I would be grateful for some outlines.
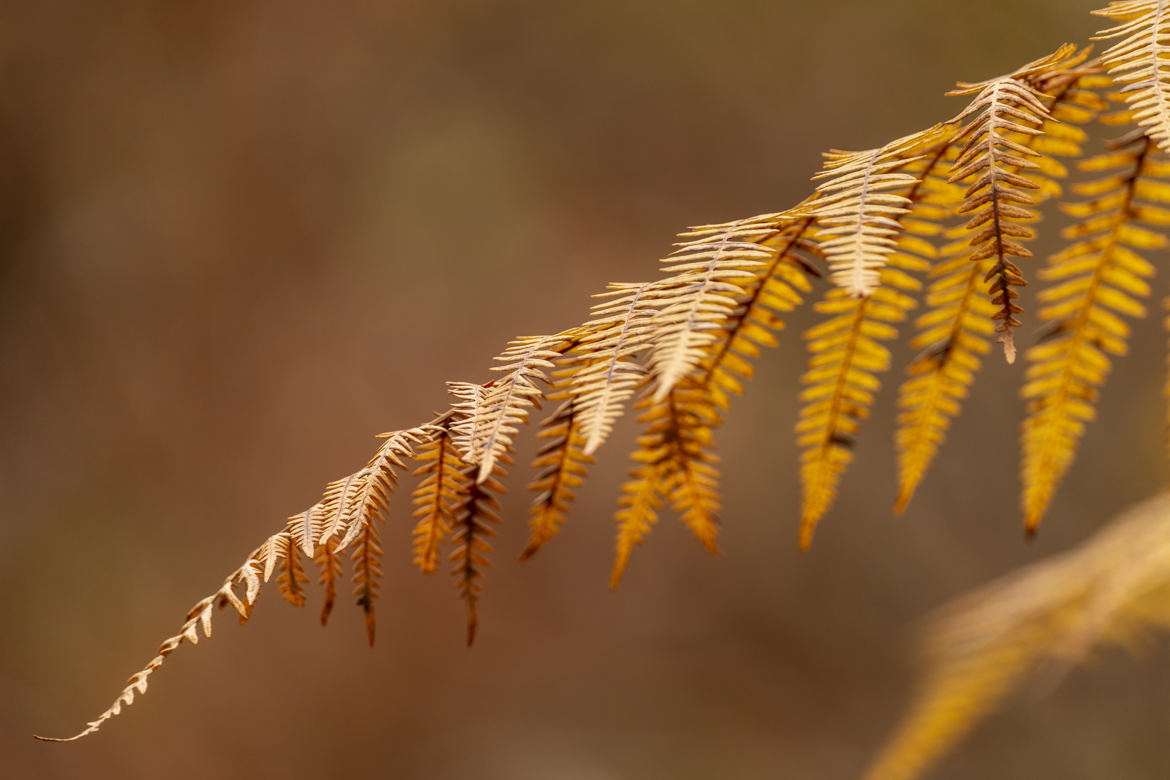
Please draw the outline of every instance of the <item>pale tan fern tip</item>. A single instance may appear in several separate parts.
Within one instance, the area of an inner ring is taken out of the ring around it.
[[[869,780],[912,780],[929,768],[1027,675],[1046,661],[1064,669],[1083,660],[1093,647],[1104,644],[1130,646],[1152,628],[1170,628],[1170,494],[1163,494],[1134,508],[1081,545],[982,588],[944,607],[929,625],[924,640],[924,669],[914,703],[865,776]]]
[[[300,587],[307,579],[299,563],[289,559],[305,546],[304,536],[307,532],[318,554],[326,543],[334,556],[341,554],[353,539],[364,533],[363,543],[372,553],[377,544],[375,518],[385,507],[385,501],[397,478],[395,467],[402,468],[404,460],[414,458],[413,446],[426,441],[441,430],[435,423],[445,419],[445,415],[434,422],[416,428],[379,435],[386,440],[365,468],[346,478],[329,484],[318,510],[293,516],[282,531],[271,536],[250,554],[243,564],[228,577],[218,591],[195,603],[177,634],[164,640],[155,656],[143,669],[132,676],[113,704],[84,730],[69,738],[36,737],[44,741],[72,741],[96,732],[107,721],[121,713],[123,707],[133,703],[135,696],[146,693],[148,679],[183,641],[198,644],[200,627],[205,637],[211,637],[212,608],[232,605],[242,623],[249,619],[262,585],[279,569],[282,573],[281,593],[292,603],[303,603]],[[376,561],[366,572],[369,584],[376,582]],[[304,522],[307,516],[331,518],[325,524]],[[323,541],[321,536],[330,524],[336,525],[333,535]],[[372,611],[367,610],[367,628],[372,641]],[[336,536],[343,529],[346,537],[339,543]],[[242,586],[242,592],[236,593],[236,583]],[[328,614],[327,609],[322,618],[323,624]]]
[[[155,657],[141,670],[131,676],[113,704],[95,720],[89,722],[84,730],[68,738],[54,738],[35,735],[38,740],[56,742],[74,741],[98,731],[105,722],[120,714],[123,707],[133,704],[136,695],[145,695],[149,678],[184,641],[197,645],[201,628],[204,637],[210,638],[212,631],[212,614],[217,604],[231,604],[236,610],[242,623],[248,619],[261,587],[261,569],[258,560],[264,549],[281,543],[276,539],[283,534],[277,534],[250,555],[244,563],[226,579],[218,591],[200,600],[189,611],[180,631],[162,642]],[[243,586],[242,594],[235,591],[237,583]]]
[[[1123,39],[1101,54],[1101,58],[1134,114],[1134,118],[1164,152],[1170,153],[1170,44],[1170,0],[1128,0],[1124,2],[1113,2],[1106,8],[1092,12],[1122,23],[1095,35],[1094,40]]]

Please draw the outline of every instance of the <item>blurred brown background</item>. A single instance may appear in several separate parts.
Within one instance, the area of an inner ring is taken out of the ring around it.
[[[1036,542],[1023,543],[1017,506],[1018,367],[991,360],[931,477],[904,518],[893,518],[893,373],[835,508],[806,556],[795,551],[799,493],[793,433],[806,313],[793,321],[719,438],[726,465],[723,558],[712,561],[669,515],[635,556],[620,592],[607,592],[613,509],[633,428],[624,424],[606,449],[564,533],[528,565],[514,563],[525,537],[527,467],[517,466],[484,597],[478,646],[463,648],[463,609],[448,575],[423,578],[410,566],[406,501],[389,525],[378,648],[368,650],[355,608],[341,603],[328,631],[316,625],[321,595],[298,612],[267,589],[247,629],[223,615],[213,641],[181,649],[154,679],[149,694],[97,736],[68,746],[33,743],[31,733],[71,734],[100,712],[192,605],[328,481],[364,463],[379,431],[414,425],[445,404],[444,379],[484,380],[491,358],[511,336],[559,330],[584,318],[589,296],[610,281],[647,279],[681,227],[784,208],[805,195],[823,149],[867,148],[954,114],[962,105],[941,95],[956,79],[986,79],[1099,30],[1090,1],[623,2],[153,3],[5,3],[0,36],[0,425],[0,588],[7,596],[0,651],[0,776],[19,778],[363,777],[440,778],[854,778],[907,703],[914,623],[952,595],[1081,540],[1115,511],[1162,484],[1159,386],[1163,337],[1148,321],[1105,392],[1101,416]],[[1169,775],[1170,677],[1161,645],[1138,663],[1112,651],[1044,699],[1034,690],[979,729],[934,777],[1156,778]]]

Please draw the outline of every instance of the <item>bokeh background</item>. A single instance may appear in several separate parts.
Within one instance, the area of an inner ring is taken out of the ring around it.
[[[106,2],[5,3],[0,35],[0,452],[0,775],[13,778],[376,777],[424,778],[855,778],[908,702],[916,621],[955,594],[1081,541],[1112,514],[1163,484],[1159,329],[1147,321],[1105,391],[1099,419],[1036,541],[1023,542],[1016,496],[1020,368],[991,359],[929,480],[905,516],[894,519],[893,374],[811,553],[796,552],[799,491],[793,435],[806,313],[797,316],[720,433],[726,488],[722,559],[710,559],[669,514],[635,556],[620,592],[608,592],[613,509],[634,427],[625,423],[607,446],[563,534],[524,566],[527,467],[515,468],[473,651],[463,647],[463,607],[447,574],[424,578],[410,566],[408,506],[401,495],[389,525],[378,647],[368,649],[357,610],[342,602],[327,631],[316,625],[320,596],[298,611],[267,589],[248,628],[223,615],[213,640],[181,649],[153,680],[150,693],[96,737],[69,745],[34,744],[32,733],[71,734],[108,705],[122,682],[256,544],[315,499],[322,484],[361,465],[375,446],[372,433],[417,424],[446,403],[445,379],[480,381],[509,337],[559,330],[586,317],[589,296],[608,281],[648,279],[679,228],[784,208],[804,196],[825,148],[869,148],[955,114],[962,104],[941,94],[956,80],[987,79],[1100,29],[1089,0],[835,2],[629,0],[178,3]],[[949,757],[934,777],[1156,778],[1169,775],[1170,674],[1164,645],[1137,659],[1107,652],[1056,689],[1028,688]]]

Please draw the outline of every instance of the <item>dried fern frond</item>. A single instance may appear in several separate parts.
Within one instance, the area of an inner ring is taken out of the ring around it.
[[[460,457],[447,428],[419,448],[415,460],[421,464],[411,476],[422,477],[412,496],[416,522],[413,532],[413,561],[423,573],[432,573],[438,568],[439,548],[449,538],[454,522],[454,507],[465,490],[464,477],[467,465]]]
[[[665,398],[657,399],[657,393],[644,395],[637,405],[646,412],[638,419],[646,425],[632,458],[637,465],[623,488],[617,519],[616,553],[610,588],[617,588],[634,547],[642,543],[655,521],[663,500],[668,499],[685,524],[710,553],[716,554],[719,504],[717,458],[710,448],[713,430],[722,423],[720,411],[729,407],[729,393],[742,393],[740,379],[752,376],[751,359],[758,356],[761,346],[775,346],[773,332],[785,326],[777,314],[793,310],[811,288],[808,278],[816,273],[801,255],[819,256],[819,248],[807,238],[814,220],[806,216],[774,231],[766,237],[753,236],[768,253],[769,261],[750,278],[732,313],[705,346],[695,373],[675,384]]]
[[[513,439],[519,426],[527,421],[528,410],[543,397],[543,385],[549,381],[545,371],[554,365],[553,361],[577,342],[578,328],[554,336],[522,337],[512,342],[503,354],[494,359],[504,365],[492,367],[505,375],[484,385],[459,382],[448,383],[452,394],[459,400],[453,408],[460,419],[452,428],[453,440],[463,459],[468,465],[478,465],[477,481],[486,480],[491,473],[496,459],[511,449]]]
[[[368,522],[363,525],[356,536],[354,547],[350,555],[353,566],[354,593],[357,605],[363,609],[368,643],[372,648],[375,642],[376,626],[374,603],[377,597],[382,574],[381,559],[383,552],[381,545],[379,528],[377,522]]]
[[[848,291],[836,287],[815,307],[832,318],[803,334],[810,353],[809,370],[801,380],[808,386],[800,397],[805,403],[797,427],[798,443],[803,449],[801,475],[804,493],[800,537],[801,549],[808,549],[817,523],[833,504],[840,476],[851,461],[853,442],[861,421],[867,417],[880,382],[876,376],[890,367],[889,351],[879,343],[896,337],[896,326],[917,303],[912,296],[921,289],[921,283],[911,274],[923,272],[937,252],[931,241],[959,199],[959,191],[946,179],[955,155],[946,134],[941,135],[935,148],[918,157],[904,161],[901,170],[909,171],[911,187],[901,196],[906,204],[895,222],[886,263],[880,273],[881,286],[868,298],[852,299]]]
[[[746,281],[733,309],[701,351],[695,371],[675,385],[665,398],[647,394],[638,405],[646,412],[638,419],[647,425],[632,457],[638,465],[631,473],[632,480],[624,486],[618,514],[617,552],[610,586],[616,589],[633,549],[648,535],[662,501],[668,498],[682,520],[709,552],[717,553],[718,513],[719,507],[717,458],[711,450],[712,431],[723,423],[721,412],[730,406],[729,395],[742,393],[741,380],[752,376],[751,360],[759,355],[761,347],[777,345],[773,333],[785,326],[779,315],[795,309],[811,289],[809,278],[818,274],[804,257],[821,257],[820,249],[810,238],[814,222],[810,216],[770,224],[771,233],[751,236],[770,259]],[[710,234],[701,227],[692,231]]]
[[[1170,153],[1170,30],[1170,2],[1166,0],[1127,0],[1120,2],[1111,2],[1107,8],[1092,12],[1121,23],[1094,36],[1094,40],[1110,40],[1122,38],[1102,54],[1101,58],[1113,80],[1122,88],[1122,93],[1133,113],[1133,118],[1164,152]]]
[[[321,625],[326,626],[336,599],[337,587],[342,577],[342,562],[346,556],[345,551],[338,549],[338,539],[327,539],[318,546],[314,560],[320,571],[319,583],[325,588],[323,605],[320,617]]]
[[[405,470],[405,461],[414,458],[414,447],[424,443],[437,434],[440,428],[431,422],[418,428],[378,435],[385,440],[364,469],[354,475],[353,498],[348,503],[346,513],[338,522],[339,527],[346,529],[338,548],[345,550],[368,525],[372,524],[379,516],[385,516],[388,510],[387,501],[397,483],[398,477],[397,469]],[[332,491],[337,483],[332,483],[327,490]]]
[[[762,347],[774,347],[778,344],[774,333],[784,328],[785,324],[779,316],[797,308],[812,288],[809,278],[819,274],[804,257],[821,257],[819,248],[811,238],[813,219],[805,216],[760,243],[771,252],[771,258],[752,281],[745,284],[745,295],[737,301],[735,313],[729,318],[719,339],[709,347],[708,357],[703,360],[699,381],[718,410],[729,409],[731,394],[739,395],[743,393],[742,379],[749,379],[753,374],[751,360],[759,356]]]
[[[306,598],[304,588],[310,581],[305,572],[304,565],[300,558],[300,549],[295,540],[288,531],[277,536],[280,545],[278,569],[279,573],[277,579],[279,592],[284,599],[294,606],[303,606]]]
[[[1056,488],[1072,462],[1085,425],[1094,418],[1096,397],[1112,365],[1108,356],[1126,353],[1130,328],[1118,315],[1140,318],[1146,314],[1141,300],[1150,294],[1148,279],[1155,273],[1152,264],[1138,253],[1166,248],[1169,243],[1164,235],[1141,226],[1170,225],[1170,210],[1159,204],[1170,204],[1170,163],[1152,158],[1155,148],[1147,136],[1140,136],[1124,145],[1079,164],[1084,171],[1112,172],[1103,179],[1074,185],[1074,192],[1092,198],[1087,202],[1063,205],[1063,210],[1080,221],[1062,231],[1070,246],[1054,256],[1040,277],[1051,284],[1036,297],[1042,305],[1039,318],[1047,324],[1040,343],[1028,351],[1027,383],[1020,393],[1029,403],[1029,414],[1022,431],[1025,524],[1030,533],[1038,526]]]
[[[322,501],[317,505],[323,507],[325,518],[322,522],[320,536],[317,541],[321,544],[339,540],[348,527],[348,523],[355,516],[357,503],[359,499],[360,488],[364,485],[366,470],[364,469],[327,484]]]
[[[635,546],[641,545],[657,520],[657,514],[663,504],[663,496],[669,492],[670,479],[666,478],[662,452],[647,450],[640,436],[639,447],[632,456],[638,465],[630,472],[631,479],[623,484],[616,519],[618,527],[615,544],[615,559],[610,578],[610,589],[618,588]]]
[[[745,295],[744,285],[756,277],[756,273],[774,253],[759,245],[759,241],[775,235],[784,217],[770,219],[754,218],[735,223],[714,234],[703,228],[697,235],[683,234],[677,250],[662,260],[663,271],[672,275],[674,282],[669,292],[664,294],[655,317],[655,329],[651,345],[650,365],[655,384],[654,399],[661,402],[680,379],[694,370],[733,313],[737,299]]]
[[[376,626],[374,606],[382,573],[381,564],[382,550],[377,520],[388,515],[388,499],[398,480],[397,469],[406,469],[404,461],[415,457],[413,447],[424,444],[444,430],[439,425],[430,424],[419,429],[382,434],[386,440],[367,467],[363,483],[357,494],[354,516],[349,522],[349,529],[338,547],[343,551],[354,541],[354,548],[350,555],[354,571],[353,577],[356,602],[364,611],[367,638],[371,648],[375,641]]]
[[[467,646],[473,645],[478,625],[478,601],[485,569],[491,564],[487,556],[492,548],[487,540],[496,533],[493,526],[499,522],[499,497],[505,489],[501,481],[506,476],[503,467],[512,463],[510,455],[505,452],[497,456],[493,472],[485,479],[480,479],[474,466],[467,466],[463,474],[465,487],[453,509],[454,522],[453,549],[449,557],[453,566],[452,571],[457,579],[457,589],[467,606]]]
[[[924,638],[924,667],[917,695],[909,711],[866,774],[867,780],[913,780],[932,765],[1026,676],[1047,662],[1060,671],[1083,660],[1095,646],[1109,644],[1131,645],[1151,628],[1170,628],[1170,494],[1163,494],[1133,509],[1075,549],[1029,567],[967,595],[943,608],[930,624]]]
[[[719,553],[717,542],[720,509],[718,457],[712,450],[712,431],[722,423],[719,413],[700,383],[691,380],[680,383],[666,398],[669,414],[658,422],[664,427],[662,433],[669,445],[669,458],[666,464],[666,474],[671,483],[669,497],[673,509],[678,512],[683,523],[708,552],[714,555]]]
[[[860,152],[831,151],[826,153],[824,168],[814,179],[829,179],[816,188],[820,197],[800,212],[817,219],[819,247],[828,259],[831,280],[849,295],[862,298],[871,295],[881,282],[880,273],[896,246],[896,237],[905,228],[899,219],[908,212],[912,203],[906,192],[921,180],[908,165],[929,150],[947,142],[957,131],[952,124],[940,124],[926,130],[897,139],[879,148]]]
[[[931,282],[926,295],[927,311],[916,320],[917,332],[910,345],[920,352],[907,369],[908,378],[900,388],[898,427],[896,438],[899,462],[899,485],[895,512],[904,511],[934,458],[980,367],[980,357],[991,350],[985,338],[995,331],[993,316],[998,309],[991,301],[984,278],[991,268],[992,260],[970,263],[965,238],[943,250],[942,259],[931,268]]]
[[[1084,155],[1083,145],[1088,141],[1088,134],[1082,127],[1097,119],[1101,113],[1109,110],[1110,103],[1101,93],[1113,86],[1111,78],[1103,74],[1099,59],[1082,65],[1081,61],[1088,53],[1087,47],[1059,69],[1040,73],[1028,80],[1043,97],[1048,113],[1040,127],[1041,133],[1016,136],[1014,140],[1036,151],[1039,155],[1029,161],[1038,167],[1028,175],[1038,186],[1035,196],[1038,204],[1055,197],[1060,197],[1063,192],[1060,181],[1068,177],[1068,167],[1057,158],[1078,159]]]
[[[981,365],[980,357],[990,350],[985,338],[995,331],[994,318],[998,308],[991,301],[987,281],[995,261],[990,257],[971,263],[964,225],[947,231],[949,241],[930,273],[931,283],[926,296],[927,311],[917,319],[912,348],[920,351],[907,369],[908,378],[899,390],[899,413],[896,443],[899,460],[899,488],[894,510],[899,513],[905,509],[930,466]],[[1038,203],[1062,192],[1059,180],[1068,175],[1065,166],[1052,156],[1081,157],[1087,136],[1078,125],[1091,121],[1109,104],[1095,90],[1108,84],[1096,65],[1079,66],[1088,50],[1071,59],[1071,70],[1043,71],[1032,77],[1036,86],[1047,94],[1048,115],[1039,133],[1009,136],[1013,142],[1042,153],[1031,161],[1039,168],[1030,176],[1037,187],[1034,196]],[[954,208],[956,193],[952,188],[932,207],[940,211]],[[936,213],[932,226],[942,222]]]
[[[710,554],[718,554],[717,538],[719,527],[718,513],[720,508],[718,458],[711,450],[712,431],[721,424],[719,412],[701,383],[693,377],[678,383],[665,399],[656,402],[650,390],[643,394],[636,406],[646,411],[637,419],[646,425],[637,441],[638,447],[631,457],[637,465],[624,487],[617,518],[616,553],[610,588],[617,588],[635,546],[642,543],[654,523],[663,499],[668,499],[684,524]]]
[[[819,313],[831,315],[829,319],[805,332],[804,337],[810,354],[808,370],[801,379],[806,386],[799,397],[803,404],[796,428],[798,446],[802,448],[801,473],[803,496],[799,542],[802,551],[810,548],[816,525],[834,502],[840,477],[852,459],[855,436],[862,420],[868,417],[876,393],[881,386],[876,374],[886,371],[890,364],[890,352],[881,342],[897,337],[896,323],[903,321],[916,302],[906,291],[916,291],[921,283],[898,267],[899,259],[895,254],[882,272],[881,285],[868,297],[858,299],[842,288],[834,288],[814,307]]]
[[[970,120],[957,138],[965,142],[953,167],[951,182],[967,181],[966,196],[957,213],[971,215],[965,227],[972,232],[970,261],[977,262],[989,257],[995,260],[988,277],[993,300],[1000,309],[994,317],[1000,321],[997,327],[1008,363],[1014,362],[1016,352],[1013,330],[1022,323],[1014,317],[1023,310],[1013,302],[1019,296],[1013,288],[1027,285],[1019,268],[1010,258],[1029,258],[1033,254],[1019,241],[1031,238],[1034,231],[1020,223],[1038,219],[1034,207],[1039,199],[1028,192],[1042,189],[1038,181],[1024,172],[1041,169],[1041,153],[1015,139],[1040,134],[1051,114],[1043,96],[1033,84],[1047,73],[1060,71],[1063,65],[1078,56],[1074,46],[1065,45],[1049,56],[1029,64],[1009,75],[978,83],[960,83],[948,95],[977,94],[973,101],[953,120],[959,123]]]
[[[580,430],[580,421],[575,402],[566,391],[550,396],[550,400],[565,399],[558,409],[542,423],[538,438],[544,440],[532,465],[539,473],[527,487],[537,493],[531,509],[529,542],[519,557],[522,561],[530,558],[547,542],[558,533],[574,497],[573,489],[581,485],[593,458],[584,452],[584,439]]]
[[[654,335],[654,321],[663,285],[661,281],[641,284],[611,283],[607,292],[597,296],[611,299],[593,306],[592,329],[581,337],[579,347],[582,356],[581,367],[573,377],[570,387],[582,435],[585,439],[584,453],[592,455],[611,433],[613,426],[624,410],[624,406],[646,374],[646,369],[635,359]]]

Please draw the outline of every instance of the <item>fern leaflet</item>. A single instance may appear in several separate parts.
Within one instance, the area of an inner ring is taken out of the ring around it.
[[[539,476],[527,487],[537,493],[531,510],[529,542],[520,557],[522,561],[530,558],[548,541],[558,533],[568,511],[569,504],[574,498],[573,489],[582,484],[589,464],[595,460],[584,452],[584,441],[574,399],[566,397],[568,392],[551,395],[551,399],[564,398],[563,404],[542,424],[538,437],[545,440],[532,464]]]
[[[910,345],[920,351],[907,370],[908,377],[899,392],[899,426],[896,438],[899,461],[899,489],[894,511],[903,512],[938,451],[952,419],[956,417],[989,348],[984,338],[994,332],[995,308],[986,285],[994,262],[990,257],[971,263],[966,242],[957,240],[968,232],[961,226],[946,233],[951,242],[942,249],[942,257],[931,270],[931,282],[925,302],[930,309],[916,321],[917,334]],[[1058,181],[1067,175],[1066,167],[1050,155],[1079,157],[1087,134],[1076,125],[1090,121],[1109,104],[1093,90],[1108,83],[1095,65],[1079,68],[1038,73],[1033,79],[1036,88],[1051,97],[1041,134],[1009,136],[1013,141],[1042,154],[1030,160],[1039,168],[1029,177],[1037,187],[1035,197],[1038,203],[1062,192]],[[954,199],[963,200],[953,189],[937,207],[954,209]],[[1065,65],[1077,66],[1088,52],[1084,50]]]
[[[423,573],[432,573],[438,568],[439,548],[450,535],[454,521],[453,507],[466,487],[461,484],[466,465],[458,455],[448,429],[444,430],[420,448],[415,460],[421,464],[411,476],[422,477],[413,494],[415,525],[413,533],[413,561]]]
[[[1053,54],[1029,64],[1010,75],[975,84],[961,83],[949,95],[977,94],[968,107],[955,118],[956,123],[971,119],[958,138],[965,141],[951,175],[951,182],[970,181],[958,213],[971,215],[966,227],[971,232],[972,263],[991,257],[996,259],[987,277],[994,301],[999,307],[996,317],[1006,360],[1013,363],[1016,355],[1013,332],[1021,323],[1015,316],[1023,310],[1013,302],[1019,296],[1012,288],[1027,285],[1019,268],[1010,258],[1028,258],[1033,255],[1020,241],[1035,234],[1020,221],[1034,221],[1037,198],[1024,191],[1041,189],[1037,181],[1022,172],[1042,167],[1034,160],[1042,155],[1014,138],[1039,135],[1050,114],[1042,95],[1033,84],[1036,79],[1059,69],[1077,54],[1074,47],[1066,44]]]
[[[755,273],[773,253],[758,245],[759,240],[775,234],[780,218],[771,216],[736,222],[712,235],[700,229],[697,235],[686,235],[676,251],[663,260],[665,271],[673,275],[679,282],[670,295],[664,298],[656,315],[650,362],[655,381],[654,401],[662,401],[680,379],[695,369],[736,305],[736,299],[744,295],[743,283],[756,277]]]
[[[1058,483],[1071,464],[1084,424],[1093,419],[1097,393],[1111,367],[1108,354],[1124,355],[1130,328],[1117,314],[1142,318],[1146,309],[1137,299],[1148,296],[1153,266],[1134,250],[1157,250],[1168,245],[1166,238],[1139,225],[1170,225],[1170,210],[1147,202],[1170,203],[1170,185],[1157,179],[1170,173],[1170,164],[1152,160],[1153,143],[1143,136],[1116,150],[1080,163],[1083,170],[1099,171],[1121,170],[1098,181],[1074,185],[1074,191],[1093,200],[1063,206],[1065,212],[1081,220],[1062,234],[1074,243],[1053,257],[1042,277],[1053,284],[1038,295],[1041,319],[1048,324],[1042,342],[1028,351],[1029,367],[1022,397],[1029,401],[1029,416],[1023,426],[1025,524],[1030,532],[1038,526]]]
[[[506,476],[502,468],[512,462],[508,453],[501,453],[497,458],[492,474],[486,479],[479,478],[474,466],[467,466],[463,475],[464,488],[453,508],[455,528],[453,539],[454,549],[449,556],[457,582],[457,589],[467,606],[467,646],[473,645],[478,625],[478,597],[482,588],[483,570],[491,564],[487,556],[492,550],[487,540],[496,533],[492,525],[499,523],[499,505],[497,497],[505,491],[500,480]]]
[[[1104,52],[1101,57],[1114,81],[1122,87],[1122,93],[1133,113],[1133,118],[1164,152],[1170,153],[1170,47],[1165,44],[1170,35],[1170,2],[1166,0],[1124,0],[1112,2],[1107,8],[1092,12],[1122,23],[1095,35],[1094,40],[1123,39]]]
[[[862,298],[871,295],[880,284],[880,272],[897,246],[896,238],[903,229],[900,218],[908,212],[912,202],[904,192],[918,184],[920,177],[908,171],[907,165],[954,135],[955,129],[948,123],[892,141],[881,148],[859,152],[830,151],[826,155],[825,169],[814,178],[828,178],[817,189],[820,198],[812,202],[803,212],[817,220],[819,246],[828,260],[832,281],[850,295]]]

